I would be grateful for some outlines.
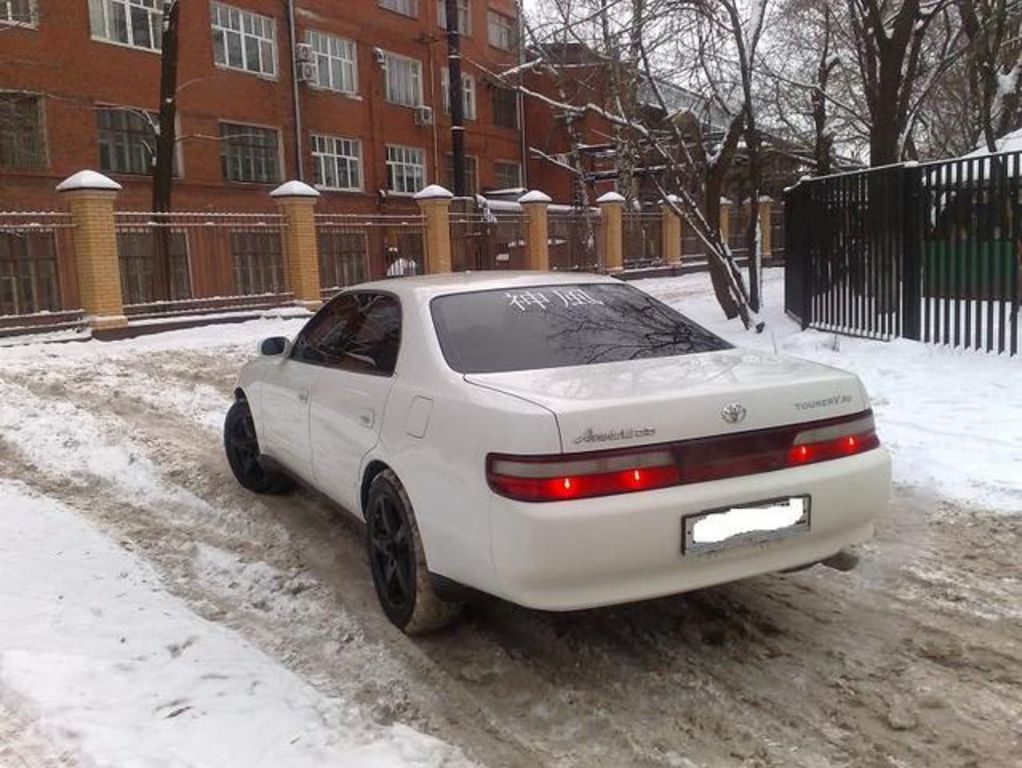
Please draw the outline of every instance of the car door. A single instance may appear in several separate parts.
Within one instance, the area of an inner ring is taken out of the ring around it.
[[[309,422],[310,416],[310,392],[316,381],[316,373],[323,367],[336,364],[341,358],[346,328],[357,309],[356,302],[338,297],[321,309],[305,326],[295,339],[289,355],[268,371],[263,382],[261,444],[263,451],[309,482],[315,482],[312,470]]]
[[[310,429],[313,471],[316,485],[349,510],[358,511],[359,472],[363,457],[376,445],[380,434],[386,402],[392,385],[401,336],[401,306],[396,296],[381,292],[356,292],[346,295],[357,309],[348,314],[338,360],[329,365],[317,367],[310,393]]]

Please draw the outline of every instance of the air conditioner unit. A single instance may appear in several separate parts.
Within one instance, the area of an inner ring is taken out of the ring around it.
[[[295,46],[295,56],[296,62],[308,62],[312,60],[312,46],[308,43],[297,43]]]
[[[429,126],[434,124],[434,116],[433,109],[428,106],[419,106],[415,108],[414,121],[416,125],[423,126]]]
[[[316,81],[318,68],[315,63],[310,61],[301,61],[297,63],[297,73],[298,81],[302,83],[311,83]]]

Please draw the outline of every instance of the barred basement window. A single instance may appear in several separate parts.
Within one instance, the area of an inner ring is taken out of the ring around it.
[[[15,168],[38,169],[46,166],[46,156],[43,126],[42,97],[31,94],[0,92],[0,168]]]
[[[497,86],[492,86],[491,95],[492,118],[494,125],[507,128],[518,129],[518,110],[517,95],[515,91]]]
[[[245,182],[271,183],[280,181],[280,157],[276,130],[240,124],[220,123],[221,147],[221,160],[223,177],[227,180]]]
[[[33,0],[0,0],[0,23],[10,23],[22,25],[29,25],[33,26],[37,23],[37,19]]]
[[[233,269],[234,285],[237,295],[255,295],[284,292],[284,285],[281,246],[281,236],[279,232],[235,231],[230,234],[230,243]]]
[[[277,75],[275,25],[273,18],[247,11],[214,1],[211,6],[211,22],[214,50],[214,59],[217,65],[272,77]]]
[[[475,196],[478,190],[477,175],[477,161],[475,157],[471,156],[465,156],[465,179],[466,185],[465,194],[469,196]],[[445,155],[445,161],[444,186],[450,190],[454,189],[453,155],[449,153]]]
[[[310,30],[307,35],[308,43],[312,48],[316,71],[315,86],[322,88],[352,94],[357,93],[357,65],[356,44],[348,39]]]
[[[60,311],[62,307],[60,295],[55,239],[52,232],[0,232],[0,316],[26,314],[47,311]]]
[[[466,36],[471,35],[471,25],[470,0],[458,0],[458,28],[459,34]],[[447,29],[446,0],[437,0],[437,8],[438,24],[442,29]]]
[[[425,186],[425,154],[422,149],[402,146],[388,145],[386,149],[386,161],[388,189],[393,192],[410,194],[417,192]]]
[[[348,232],[324,230],[320,229],[318,236],[318,245],[320,264],[320,285],[325,289],[340,288],[368,281],[368,247],[365,232]]]
[[[418,17],[418,0],[378,0],[379,7],[396,12],[409,17]]]
[[[462,74],[462,92],[464,119],[476,120],[476,90],[474,76]],[[450,100],[449,85],[450,81],[449,70],[445,68],[441,70],[441,84],[442,102],[445,113],[450,114]]]
[[[362,189],[361,174],[361,145],[358,140],[341,137],[314,134],[312,137],[313,155],[315,162],[315,185],[326,189],[349,190],[355,191]]]
[[[163,0],[89,0],[89,8],[92,38],[148,50],[160,50],[162,45],[162,14]]]
[[[156,257],[160,232],[155,229],[151,231],[117,232],[117,243],[120,265],[122,294],[126,305],[145,304],[156,301],[155,284]],[[172,231],[167,234],[167,247],[171,273],[170,300],[182,300],[191,298],[191,293],[186,232]]]
[[[417,106],[423,103],[421,63],[417,60],[391,53],[385,51],[383,65],[385,78],[384,87],[384,98],[390,102],[407,106]]]
[[[500,161],[496,161],[494,165],[496,185],[496,189],[512,189],[521,187],[521,168],[519,164],[514,162]]]

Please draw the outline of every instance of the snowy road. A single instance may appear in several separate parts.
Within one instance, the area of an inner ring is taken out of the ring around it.
[[[770,335],[748,339],[858,369],[875,396],[881,435],[895,452],[896,496],[858,570],[845,575],[824,569],[766,577],[643,604],[573,614],[541,614],[488,599],[472,605],[463,624],[434,638],[412,641],[393,630],[376,608],[358,524],[314,494],[259,499],[237,488],[221,456],[218,430],[237,368],[263,336],[297,330],[297,321],[266,321],[110,343],[0,348],[0,621],[29,614],[17,629],[0,626],[0,765],[4,768],[111,765],[219,766],[228,764],[213,750],[241,699],[231,693],[161,722],[163,732],[139,741],[123,730],[146,719],[126,709],[115,722],[104,720],[96,687],[53,684],[78,679],[75,665],[33,663],[32,654],[68,652],[31,622],[31,597],[57,633],[89,626],[86,607],[70,625],[43,587],[68,576],[66,557],[99,550],[110,578],[126,583],[87,592],[109,600],[94,617],[96,637],[112,637],[126,620],[117,614],[120,597],[143,588],[139,574],[152,573],[153,604],[192,634],[164,644],[157,621],[150,643],[129,660],[142,666],[193,634],[225,648],[270,695],[261,711],[280,731],[243,721],[233,733],[253,765],[302,765],[271,758],[272,735],[299,727],[288,719],[307,713],[306,743],[325,765],[461,765],[466,760],[487,766],[1011,766],[1022,752],[1022,534],[1020,528],[1022,419],[1012,401],[997,414],[986,414],[982,400],[1022,371],[1020,362],[959,355],[794,332],[775,312]],[[696,277],[645,285],[718,330],[722,329]],[[190,738],[207,739],[209,749],[152,755],[157,737],[178,746]],[[926,383],[966,398],[958,418],[943,411]],[[80,648],[96,670],[121,653],[117,644]],[[374,745],[387,760],[351,762],[351,745]],[[266,735],[265,760],[251,759],[255,735]],[[917,389],[916,416],[896,410]],[[176,678],[148,683],[162,696]],[[960,465],[940,437],[959,445]],[[33,548],[47,563],[17,557]],[[927,370],[942,370],[940,382],[927,381]],[[68,582],[87,594],[82,575]],[[33,580],[13,588],[9,575]],[[766,286],[776,301],[777,277]],[[111,758],[111,744],[128,750]]]

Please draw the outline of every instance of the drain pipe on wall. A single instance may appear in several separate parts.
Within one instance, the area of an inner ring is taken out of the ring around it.
[[[299,79],[297,69],[297,49],[295,11],[294,0],[286,0],[290,49],[290,67],[292,86],[292,100],[294,131],[295,168],[298,180],[304,182],[303,143],[302,137],[303,129],[301,110]]]
[[[520,136],[521,170],[520,183],[526,189],[531,189],[528,182],[528,145],[526,133],[524,95],[521,90],[517,91],[517,99],[518,119]],[[518,0],[516,4],[518,19],[518,62],[519,66],[523,65],[527,59],[525,48],[525,36],[524,3]],[[519,86],[525,78],[524,70],[518,70]]]

